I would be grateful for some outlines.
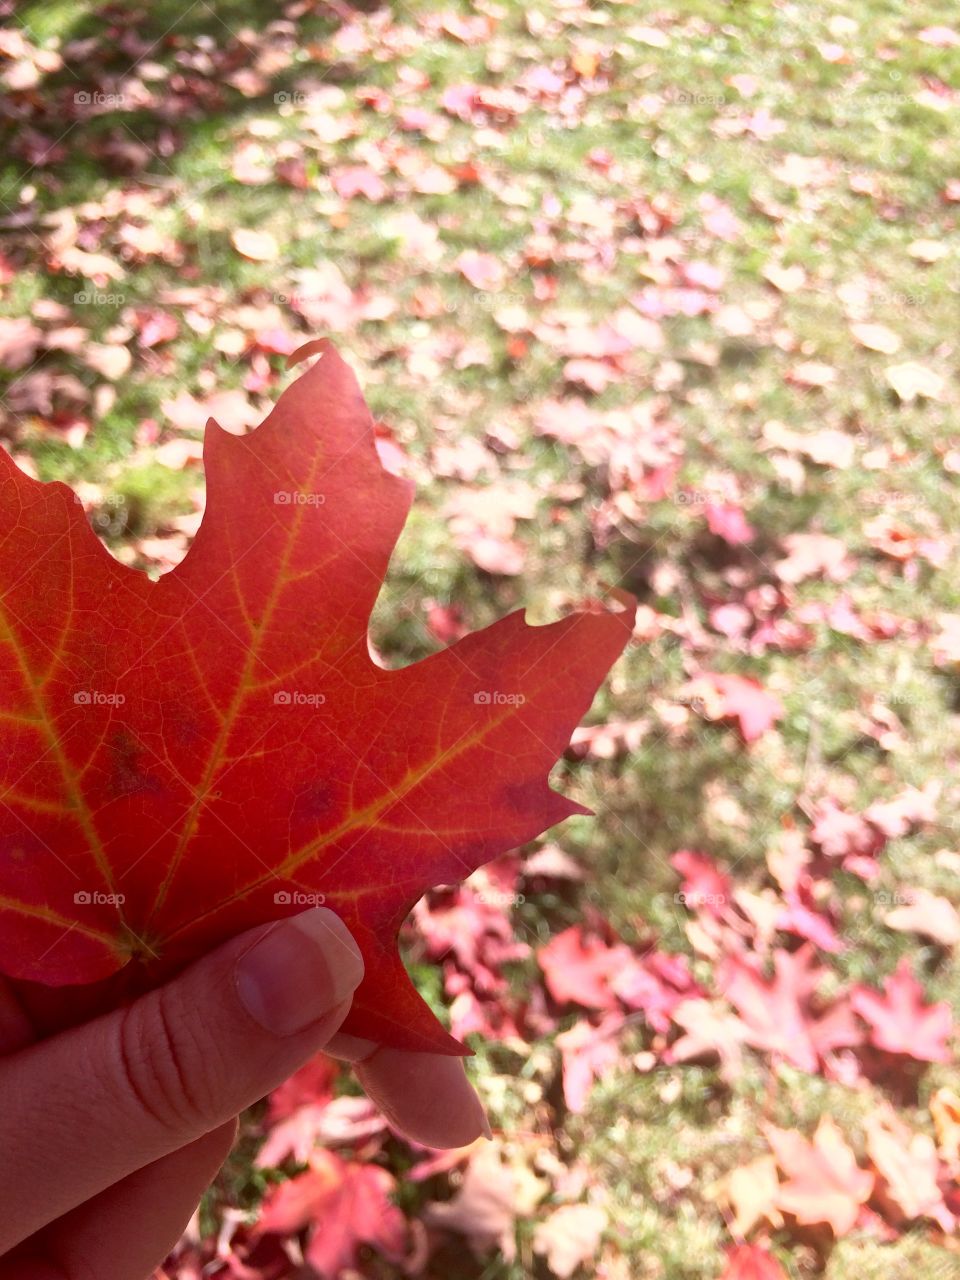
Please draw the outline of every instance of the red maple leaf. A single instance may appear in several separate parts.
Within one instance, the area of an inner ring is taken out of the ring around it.
[[[358,1247],[362,1244],[372,1245],[394,1262],[399,1262],[404,1256],[407,1235],[406,1222],[402,1213],[389,1199],[395,1180],[386,1170],[374,1165],[348,1162],[329,1150],[319,1149],[312,1153],[308,1170],[271,1190],[263,1202],[256,1229],[258,1234],[288,1234],[312,1226],[305,1254],[306,1259],[320,1276],[333,1280],[355,1264]]]
[[[549,789],[547,775],[631,632],[632,608],[594,605],[548,626],[529,627],[519,612],[404,670],[384,670],[368,655],[367,622],[410,505],[412,488],[378,461],[374,425],[350,370],[326,342],[297,352],[322,356],[282,397],[262,427],[237,437],[209,423],[204,448],[209,503],[200,531],[183,562],[156,581],[117,562],[97,539],[69,488],[32,481],[0,452],[0,795],[0,970],[15,978],[57,986],[111,980],[109,1000],[153,984],[230,935],[321,901],[341,915],[359,943],[367,968],[344,1030],[402,1048],[462,1053],[418,996],[401,963],[396,941],[403,918],[428,887],[459,882],[481,864],[583,808]]]
[[[727,1264],[719,1280],[787,1280],[786,1274],[777,1259],[762,1246],[747,1244],[739,1244],[730,1247],[727,1251]]]
[[[929,1005],[925,1003],[923,988],[914,975],[909,958],[904,957],[893,974],[883,982],[883,995],[864,985],[856,986],[850,995],[853,1010],[871,1026],[871,1042],[878,1048],[887,1052],[906,1055],[920,1061],[949,1062],[952,1056],[947,1041],[953,1032],[951,1008],[945,1001]]]

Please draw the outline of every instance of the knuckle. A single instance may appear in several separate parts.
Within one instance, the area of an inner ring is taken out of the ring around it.
[[[191,1020],[178,1010],[165,989],[160,989],[149,1001],[131,1006],[120,1019],[118,1033],[118,1061],[125,1089],[140,1109],[162,1129],[183,1132],[205,1122],[215,1101],[210,1069],[191,1028]]]

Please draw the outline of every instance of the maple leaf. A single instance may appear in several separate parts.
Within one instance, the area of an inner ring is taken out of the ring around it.
[[[533,1173],[518,1156],[508,1160],[495,1142],[484,1142],[471,1157],[456,1195],[448,1202],[428,1205],[425,1216],[428,1225],[464,1234],[475,1254],[480,1258],[495,1245],[506,1262],[513,1262],[517,1254],[516,1223],[518,1218],[530,1216],[548,1189],[548,1184]]]
[[[304,1256],[320,1276],[333,1280],[355,1264],[358,1247],[364,1243],[375,1247],[390,1260],[398,1263],[404,1256],[407,1234],[406,1221],[400,1210],[388,1200],[395,1181],[386,1170],[372,1164],[363,1165],[345,1160],[331,1151],[320,1149],[312,1153],[308,1170],[268,1192],[261,1209],[256,1230],[258,1234],[289,1234],[314,1224]]]
[[[755,679],[732,674],[702,672],[685,686],[684,693],[695,705],[702,704],[703,714],[710,720],[735,719],[745,742],[750,744],[767,732],[784,714],[783,705],[777,697],[766,692]]]
[[[781,1130],[771,1126],[765,1126],[765,1132],[778,1164],[788,1178],[779,1188],[777,1205],[783,1212],[791,1214],[802,1225],[829,1224],[837,1237],[846,1234],[856,1222],[861,1206],[868,1200],[874,1185],[874,1175],[858,1167],[855,1156],[833,1119],[825,1114],[820,1121],[811,1143],[796,1130]]]
[[[544,1256],[551,1273],[561,1280],[567,1280],[584,1264],[595,1257],[608,1222],[607,1212],[598,1205],[582,1203],[562,1205],[536,1226],[533,1239],[533,1251]]]
[[[786,1274],[777,1259],[764,1248],[758,1245],[740,1244],[728,1248],[726,1267],[719,1280],[787,1280]]]
[[[935,1220],[947,1234],[956,1228],[957,1222],[945,1203],[942,1190],[938,1184],[941,1170],[934,1141],[925,1134],[912,1132],[889,1107],[879,1113],[868,1116],[866,1122],[868,1154],[882,1180],[885,1198],[893,1204],[903,1218],[909,1221],[924,1217]]]
[[[825,970],[814,968],[813,947],[807,944],[795,953],[774,952],[774,976],[769,980],[753,965],[739,956],[729,956],[721,966],[718,976],[719,990],[737,1010],[744,1025],[744,1040],[756,1048],[764,1050],[809,1073],[817,1073],[819,1060],[833,1049],[858,1044],[860,1037],[846,1003],[838,1001],[819,1016],[812,1008],[812,998]]]
[[[665,1051],[665,1060],[670,1063],[690,1061],[705,1056],[717,1055],[720,1060],[720,1076],[730,1085],[742,1074],[742,1056],[741,1047],[748,1033],[740,1019],[735,1015],[705,999],[688,999],[680,1003],[672,1013],[672,1021],[685,1032]]]
[[[853,1010],[870,1025],[872,1044],[886,1052],[902,1054],[920,1061],[949,1062],[952,1058],[947,1042],[953,1031],[950,1006],[944,1001],[929,1005],[924,1002],[923,988],[914,975],[909,957],[903,957],[893,974],[883,982],[883,995],[863,985],[855,987],[850,995]]]
[[[622,1056],[618,1041],[619,1035],[625,1024],[624,1018],[617,1014],[608,1014],[596,1027],[585,1021],[577,1022],[569,1029],[556,1037],[556,1045],[561,1049],[563,1094],[566,1106],[572,1114],[581,1114],[586,1108],[595,1081],[606,1078],[621,1064]]]
[[[329,343],[303,347],[296,358],[321,352],[321,358],[286,391],[262,426],[247,436],[230,436],[211,421],[204,446],[209,505],[184,561],[155,581],[118,563],[97,539],[69,488],[32,481],[0,452],[0,508],[7,522],[0,544],[0,939],[0,969],[14,978],[56,986],[97,983],[121,972],[109,1000],[156,983],[214,945],[245,929],[322,902],[342,917],[360,945],[367,970],[343,1029],[400,1048],[462,1053],[417,995],[397,951],[397,933],[408,911],[430,886],[459,882],[483,863],[583,808],[551,790],[546,779],[605,672],[629,639],[633,610],[594,605],[551,625],[530,627],[518,612],[404,670],[384,670],[368,654],[367,623],[412,498],[411,487],[378,461],[374,425],[352,373]]]
[[[593,1009],[611,1009],[617,1007],[617,998],[611,986],[612,980],[633,958],[629,947],[622,943],[609,944],[601,937],[587,933],[580,925],[563,930],[537,951],[537,960],[544,974],[546,985],[552,997],[560,1004],[571,1002]]]

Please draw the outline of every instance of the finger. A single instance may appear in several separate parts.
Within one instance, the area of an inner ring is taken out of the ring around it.
[[[468,1080],[461,1058],[397,1050],[339,1033],[327,1046],[327,1052],[353,1062],[355,1074],[366,1092],[394,1127],[416,1142],[439,1148],[466,1146],[480,1136],[492,1137],[482,1102]]]
[[[35,1038],[29,1019],[9,985],[4,979],[0,978],[0,1056],[12,1053],[32,1042]]]
[[[175,1246],[205,1190],[215,1176],[233,1144],[237,1127],[236,1119],[134,1173],[71,1212],[0,1262],[0,1280],[78,1280],[82,1277],[108,1277],[112,1280],[144,1280]]]
[[[343,923],[332,912],[318,908],[234,939],[162,988],[95,1021],[30,1046],[0,1062],[0,1205],[0,1253],[132,1172],[211,1131],[271,1090],[325,1045],[345,1017],[364,968],[359,951]]]

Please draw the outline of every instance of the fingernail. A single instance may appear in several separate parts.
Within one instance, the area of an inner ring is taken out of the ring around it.
[[[273,1035],[286,1036],[302,1031],[350,998],[362,978],[364,967],[359,948],[347,928],[335,913],[325,908],[315,908],[279,923],[238,959],[235,968],[235,980],[238,996],[251,1017]]]

